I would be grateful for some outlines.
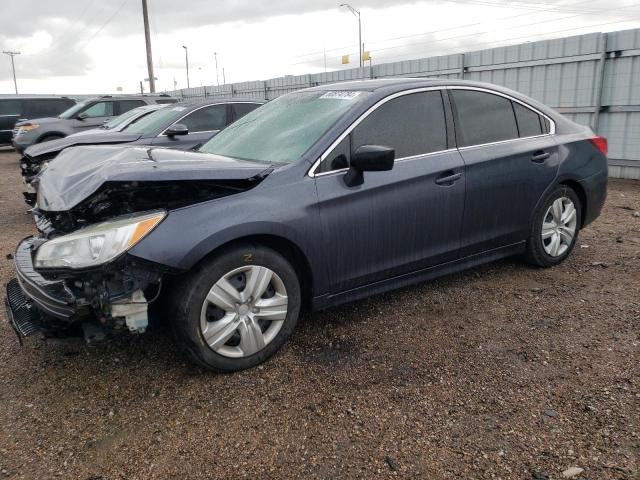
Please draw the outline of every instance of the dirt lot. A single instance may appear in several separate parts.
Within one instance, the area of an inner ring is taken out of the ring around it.
[[[216,375],[200,372],[182,359],[165,328],[118,343],[87,349],[29,338],[21,349],[3,314],[0,328],[0,478],[25,479],[356,478],[494,478],[555,479],[571,466],[583,469],[579,479],[640,479],[640,214],[640,182],[612,181],[603,217],[580,234],[579,246],[564,265],[550,270],[532,269],[515,260],[501,262],[329,311],[307,315],[294,338],[282,352],[261,368],[232,375]],[[13,274],[12,261],[4,257],[34,228],[22,202],[16,154],[0,152],[0,280],[3,285]]]

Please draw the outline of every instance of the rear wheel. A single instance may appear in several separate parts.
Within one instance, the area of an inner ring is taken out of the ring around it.
[[[580,227],[581,212],[582,206],[577,195],[570,187],[560,186],[547,196],[534,215],[533,221],[525,255],[526,260],[531,264],[542,267],[548,267],[556,265],[564,261],[574,248]]]
[[[247,245],[231,249],[207,261],[189,276],[176,293],[174,301],[178,310],[172,320],[178,344],[194,362],[208,369],[221,372],[229,372],[250,368],[263,362],[275,353],[291,335],[297,323],[301,304],[300,285],[295,271],[286,259],[273,250],[261,246]]]

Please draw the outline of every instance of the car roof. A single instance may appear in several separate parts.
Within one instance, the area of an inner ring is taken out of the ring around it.
[[[45,94],[41,95],[37,94],[0,94],[0,100],[11,99],[64,99],[75,100],[69,96],[57,95],[49,95]]]
[[[169,105],[177,106],[190,107],[209,105],[215,104],[238,103],[250,103],[263,104],[267,102],[261,99],[257,99],[238,97],[231,97],[229,98],[217,99],[211,98],[205,99],[201,98],[197,99],[189,99],[174,103]]]

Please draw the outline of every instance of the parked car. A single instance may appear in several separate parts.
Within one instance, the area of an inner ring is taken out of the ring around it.
[[[58,116],[38,117],[16,123],[12,143],[15,149],[21,153],[29,146],[38,143],[58,139],[83,130],[97,127],[119,115],[137,107],[150,104],[176,103],[178,100],[165,94],[142,94],[138,95],[112,96],[108,95],[87,100],[79,103],[64,111]]]
[[[45,116],[57,116],[62,112],[75,105],[76,101],[68,97],[37,95],[0,95],[0,145],[10,144],[15,124],[31,118],[37,118]]]
[[[205,142],[226,126],[264,103],[256,100],[229,99],[231,100],[199,100],[183,102],[157,111],[130,125],[121,131],[105,135],[101,133],[90,135],[72,136],[31,146],[26,149],[20,163],[23,177],[28,184],[39,171],[42,165],[54,158],[63,150],[72,146],[98,144],[129,144],[161,146],[185,150],[192,148]]]
[[[98,133],[108,133],[119,132],[147,115],[162,108],[167,106],[167,104],[153,104],[134,108],[110,120],[103,122],[103,124],[95,128],[84,130],[73,134],[64,138],[72,138],[89,134],[90,135]]]
[[[178,345],[197,365],[224,373],[258,365],[274,354],[293,332],[302,309],[322,309],[509,256],[521,255],[534,266],[551,267],[565,260],[574,247],[580,229],[598,217],[606,197],[607,175],[606,140],[536,101],[508,89],[479,82],[431,79],[395,79],[350,82],[311,88],[281,96],[237,121],[194,152],[152,148],[80,147],[64,151],[41,176],[36,211],[40,233],[19,243],[15,256],[17,279],[8,284],[8,303],[16,331],[25,333],[37,329],[57,335],[83,324],[108,335],[121,330],[141,332],[147,328],[149,303],[165,295]]]

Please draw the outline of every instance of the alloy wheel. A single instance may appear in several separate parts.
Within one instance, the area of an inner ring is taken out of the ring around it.
[[[566,197],[560,197],[553,202],[547,210],[543,218],[543,223],[541,232],[542,244],[546,253],[552,257],[558,257],[564,254],[571,246],[576,233],[577,225],[577,212],[574,204],[572,200]]]

